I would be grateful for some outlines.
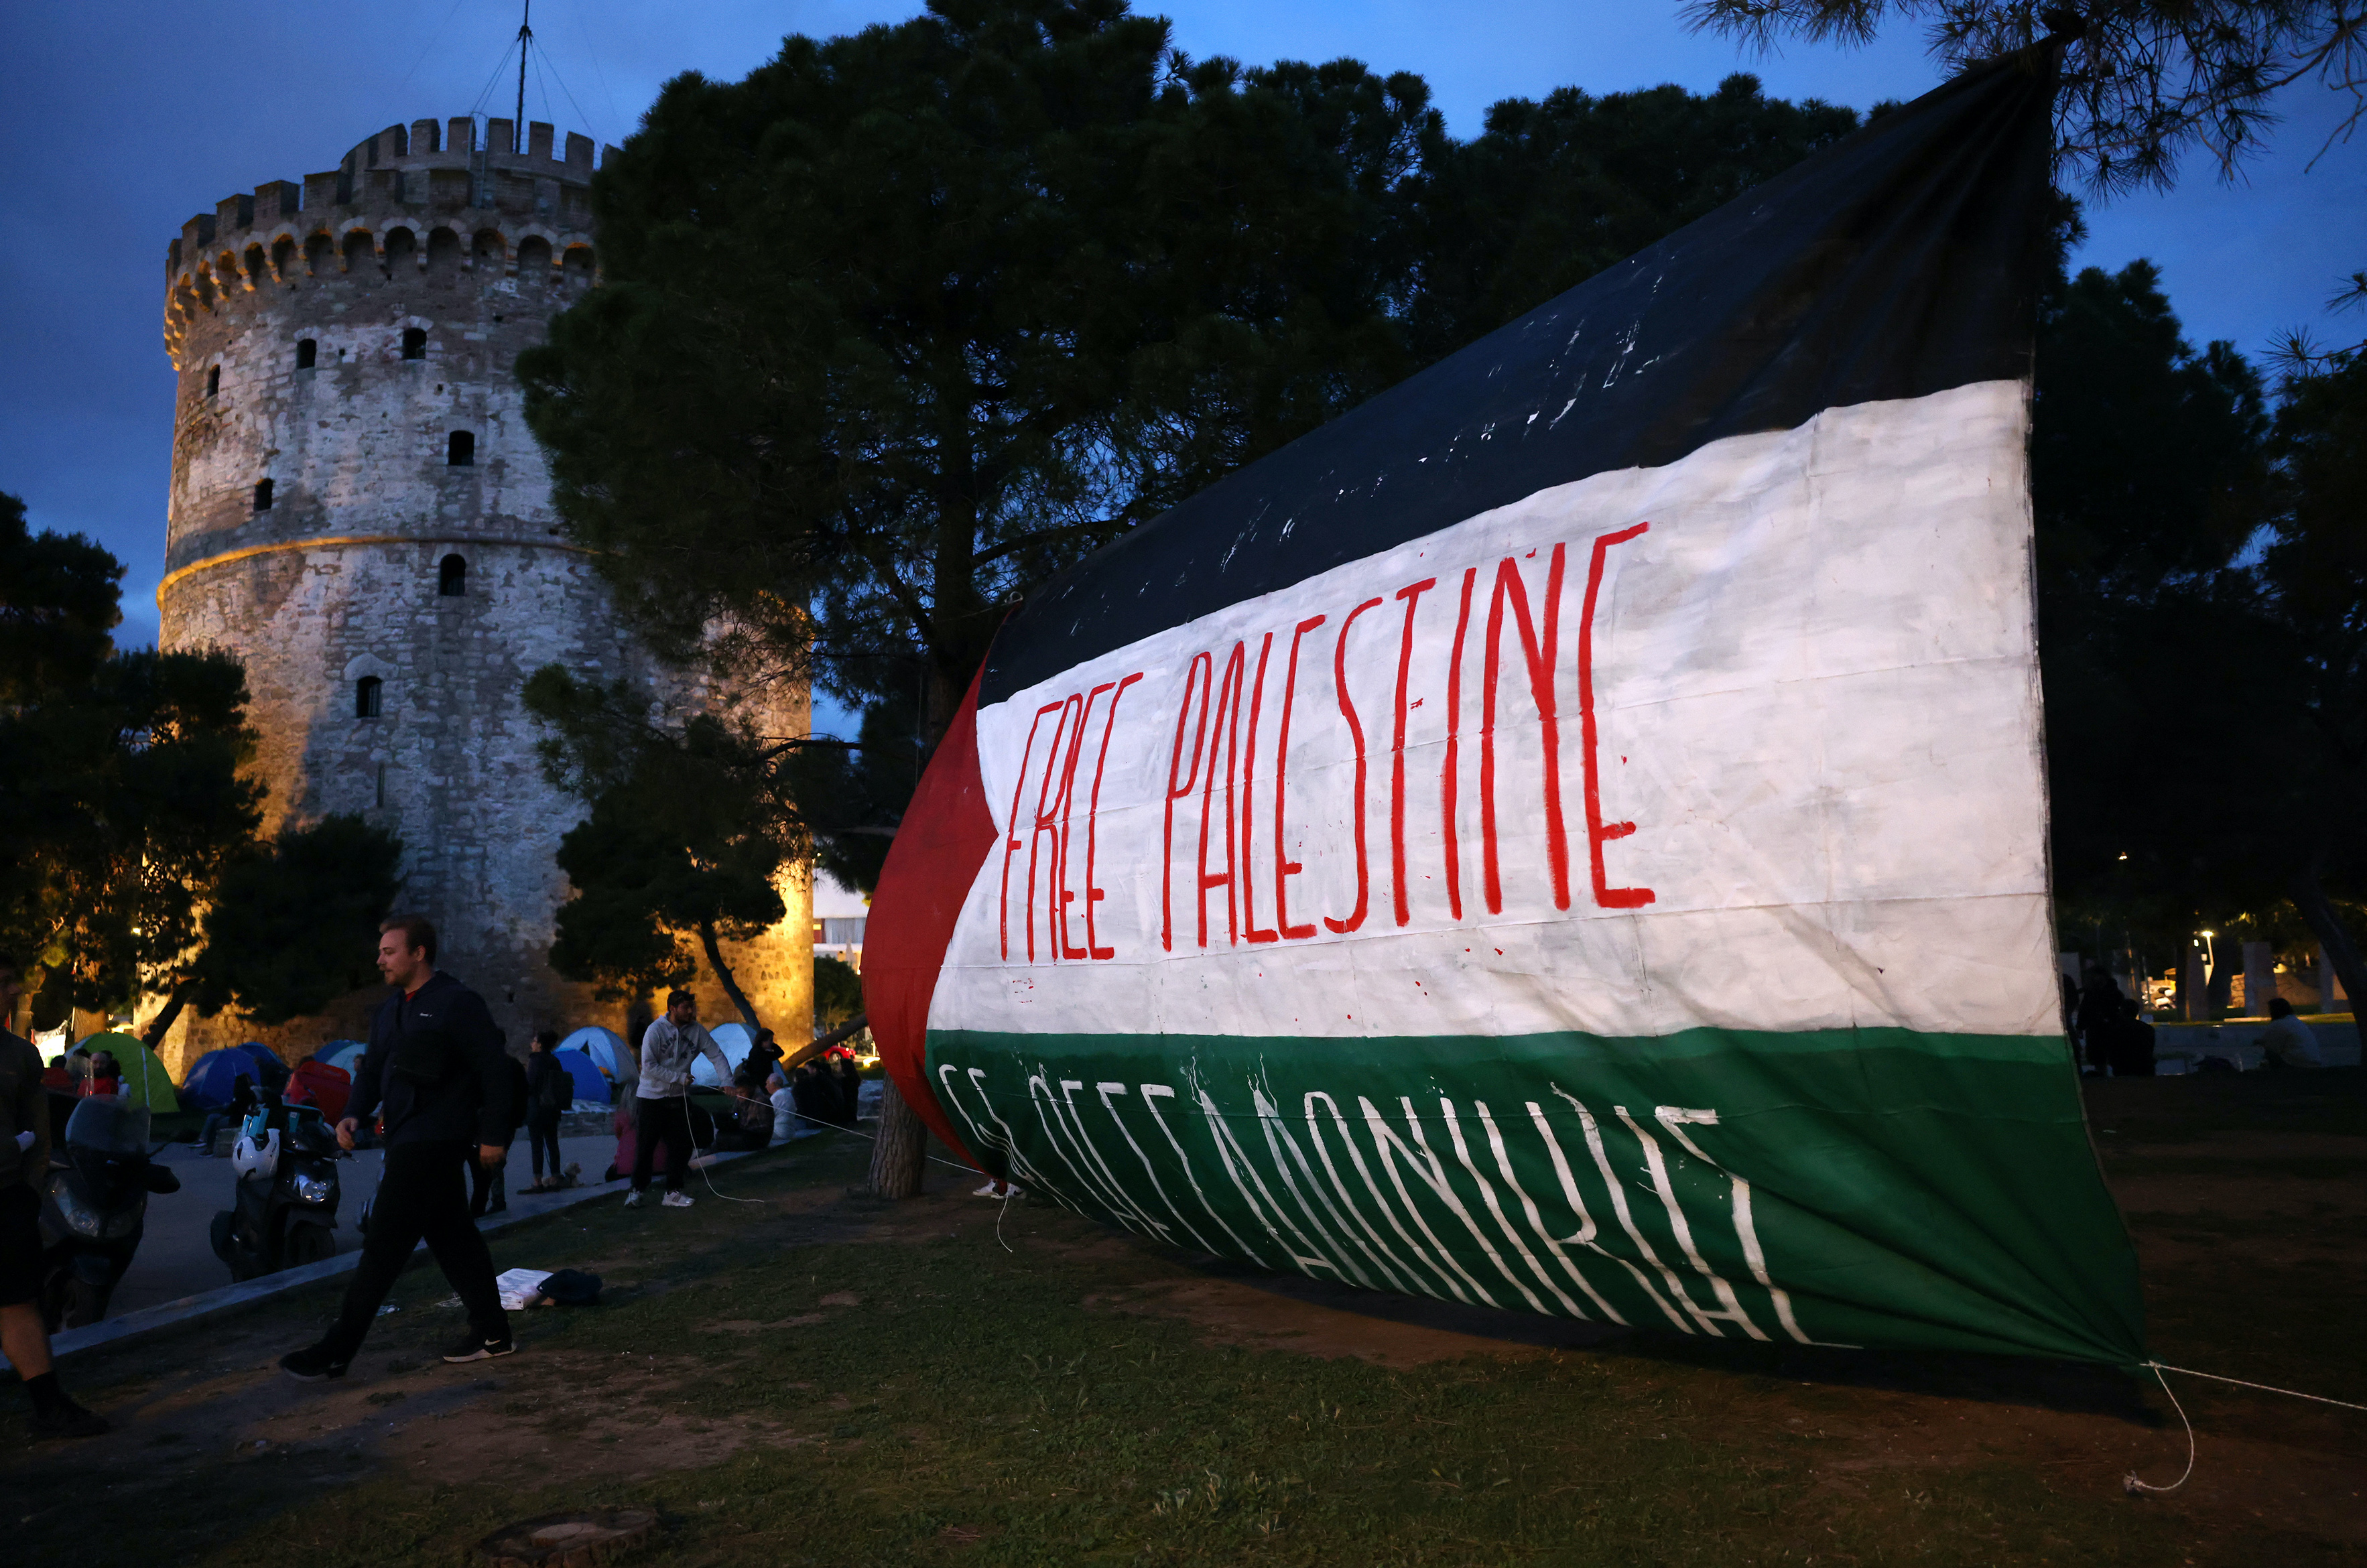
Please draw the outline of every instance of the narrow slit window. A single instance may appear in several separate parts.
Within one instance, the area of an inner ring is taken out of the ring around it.
[[[383,682],[378,676],[364,676],[357,681],[355,689],[355,714],[357,718],[365,720],[379,718],[383,710]]]
[[[376,765],[376,806],[382,808],[386,804],[386,780],[387,765],[382,762]]]
[[[206,395],[210,399],[218,395],[221,377],[221,367],[217,365],[210,368],[208,377]]]
[[[411,328],[403,330],[402,340],[402,357],[405,360],[424,360],[425,356],[426,334],[424,329]]]
[[[447,466],[473,466],[475,445],[473,434],[467,431],[452,431],[447,436]]]
[[[450,597],[463,596],[466,592],[467,563],[464,558],[457,553],[444,557],[439,564],[438,596]]]
[[[253,509],[258,513],[271,511],[274,498],[274,481],[268,478],[259,480],[254,488]]]
[[[296,346],[296,369],[307,370],[315,368],[317,357],[317,343],[315,339],[307,338],[299,341]]]

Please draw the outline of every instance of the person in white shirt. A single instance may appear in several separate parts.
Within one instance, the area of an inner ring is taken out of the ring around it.
[[[773,1142],[777,1145],[818,1134],[820,1129],[809,1125],[797,1112],[793,1093],[787,1079],[776,1071],[766,1080],[768,1098],[774,1112]]]
[[[689,991],[675,990],[669,995],[667,1012],[650,1025],[641,1042],[635,1094],[638,1100],[634,1168],[627,1207],[640,1204],[650,1182],[656,1149],[662,1139],[667,1152],[663,1207],[689,1207],[693,1201],[683,1188],[694,1152],[686,1103],[694,1058],[702,1054],[715,1066],[720,1082],[729,1082],[731,1069],[721,1050],[697,1020],[697,1001]]]
[[[2292,1067],[2323,1067],[2325,1062],[2315,1034],[2302,1020],[2293,1014],[2290,1004],[2282,997],[2271,999],[2268,1010],[2271,1021],[2259,1040],[2267,1054],[2267,1066]]]

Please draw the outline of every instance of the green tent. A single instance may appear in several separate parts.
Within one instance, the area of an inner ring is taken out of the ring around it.
[[[176,1113],[180,1106],[171,1077],[158,1058],[138,1038],[124,1032],[108,1032],[90,1036],[75,1046],[95,1055],[102,1050],[112,1055],[119,1066],[126,1095],[132,1103],[144,1105],[154,1114]]]

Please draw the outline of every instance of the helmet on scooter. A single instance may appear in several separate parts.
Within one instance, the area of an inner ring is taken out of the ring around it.
[[[267,1179],[275,1175],[279,1154],[279,1133],[276,1130],[251,1131],[238,1138],[232,1153],[232,1167],[238,1177],[259,1175]]]

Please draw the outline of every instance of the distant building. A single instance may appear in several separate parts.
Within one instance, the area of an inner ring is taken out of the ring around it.
[[[164,338],[178,375],[166,568],[158,596],[164,649],[225,648],[244,660],[261,745],[252,770],[269,788],[266,829],[357,811],[398,831],[404,843],[402,905],[438,924],[445,966],[485,994],[515,1048],[534,1032],[624,1013],[549,968],[554,911],[569,892],[552,853],[583,808],[544,782],[519,692],[533,670],[555,661],[602,682],[626,678],[675,706],[699,702],[699,689],[658,667],[623,631],[590,553],[564,536],[543,455],[527,427],[513,364],[557,312],[597,284],[598,256],[589,198],[595,144],[537,121],[519,148],[510,119],[393,126],[353,148],[333,171],[261,186],[190,220],[169,248]],[[806,1033],[811,1003],[808,888],[801,869],[785,884],[786,921],[726,955],[766,1021],[792,1039]],[[167,1043],[168,1064],[210,1045],[262,1035],[291,1058],[357,1024],[374,990],[357,993],[327,1017],[273,1031],[185,1012]],[[805,729],[808,700],[800,688],[767,721]],[[719,987],[701,976],[710,1020],[731,1016]]]
[[[814,955],[837,957],[860,974],[868,901],[823,873],[815,873],[811,898],[813,916],[811,921]]]

